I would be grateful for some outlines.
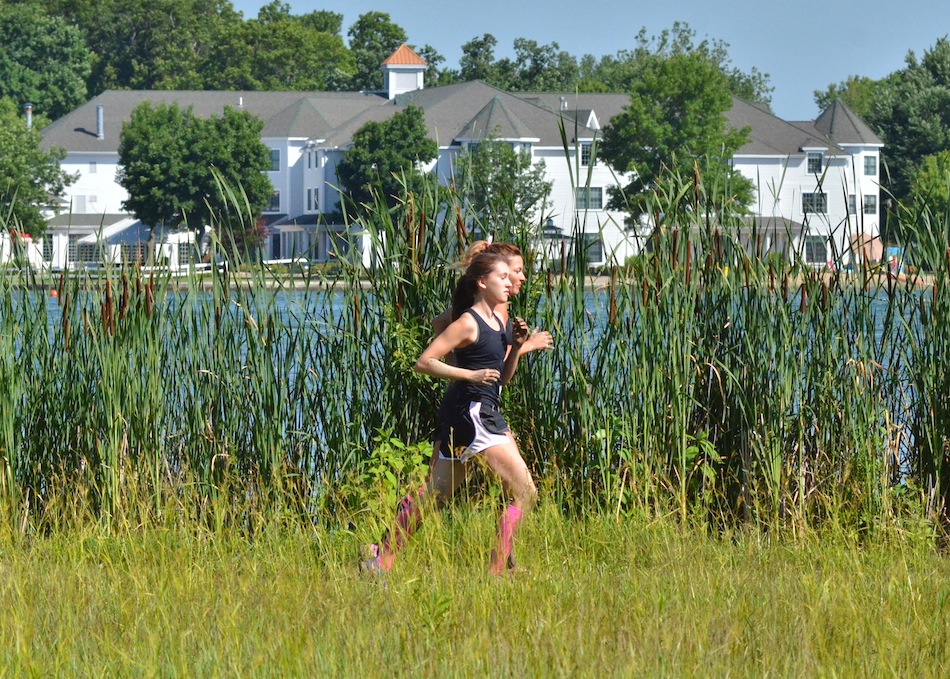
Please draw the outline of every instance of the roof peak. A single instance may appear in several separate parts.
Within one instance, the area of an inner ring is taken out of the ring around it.
[[[381,66],[392,65],[403,65],[426,66],[427,62],[420,57],[404,42],[400,47],[395,50],[392,54],[381,63]]]
[[[814,126],[836,143],[882,144],[880,139],[863,120],[848,107],[842,99],[836,98],[825,108],[814,122]]]

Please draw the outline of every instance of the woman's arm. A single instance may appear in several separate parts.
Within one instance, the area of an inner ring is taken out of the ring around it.
[[[543,331],[536,327],[521,346],[519,351],[520,355],[524,355],[533,351],[553,349],[553,338],[549,331]]]
[[[478,327],[476,322],[469,314],[463,314],[459,319],[449,325],[443,332],[438,335],[421,355],[414,366],[415,371],[431,376],[444,379],[468,381],[477,384],[488,385],[497,383],[500,377],[499,372],[493,369],[469,370],[447,364],[442,359],[455,349],[469,344],[477,339]]]
[[[522,318],[512,318],[513,340],[513,344],[506,357],[501,382],[504,385],[508,383],[516,371],[521,352],[521,348],[528,336],[528,327],[526,323]]]

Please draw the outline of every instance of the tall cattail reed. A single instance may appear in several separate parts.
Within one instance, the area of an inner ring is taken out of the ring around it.
[[[564,507],[599,507],[722,524],[811,525],[834,519],[865,529],[892,519],[898,489],[918,489],[927,503],[903,505],[929,518],[945,518],[950,497],[950,339],[944,329],[950,320],[948,225],[927,214],[904,215],[905,227],[919,229],[915,254],[931,281],[925,288],[863,270],[832,283],[803,267],[760,255],[761,238],[741,218],[703,210],[702,184],[692,175],[682,185],[700,188],[689,211],[657,194],[645,210],[666,220],[637,261],[610,272],[607,286],[587,286],[591,263],[576,224],[573,245],[547,250],[540,245],[540,225],[493,224],[495,239],[515,241],[525,252],[551,253],[526,260],[528,280],[512,308],[529,323],[554,333],[555,350],[527,356],[504,393],[506,413],[535,472],[555,477]],[[346,505],[339,491],[370,455],[381,430],[412,443],[428,439],[444,384],[414,373],[411,366],[431,338],[431,320],[448,306],[457,275],[452,268],[480,217],[433,190],[390,207],[380,199],[357,224],[344,223],[331,266],[313,269],[290,286],[251,261],[187,279],[184,287],[163,274],[124,269],[96,278],[75,274],[59,277],[57,302],[15,277],[0,280],[0,468],[8,507],[28,496],[36,509],[54,500],[49,494],[83,490],[97,518],[117,521],[132,502],[158,516],[171,510],[171,497],[193,497],[195,516],[205,507],[240,506],[230,520],[248,525],[247,508],[292,510],[326,522],[347,523],[350,513],[325,511],[328,502]],[[113,285],[123,290],[116,306]]]

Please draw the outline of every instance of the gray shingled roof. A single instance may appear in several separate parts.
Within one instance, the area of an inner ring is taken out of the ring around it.
[[[561,144],[557,135],[557,118],[547,111],[523,101],[512,95],[477,80],[444,87],[408,93],[395,99],[398,105],[412,104],[423,108],[427,125],[433,139],[437,140],[440,146],[448,146],[460,138],[480,138],[483,133],[472,134],[473,112],[483,116],[489,113],[492,103],[500,120],[503,114],[509,120],[503,125],[508,131],[499,135],[506,138],[537,139],[540,146],[553,146]]]
[[[53,217],[47,221],[48,227],[64,227],[71,226],[82,230],[104,228],[129,218],[129,214],[125,213],[76,213],[64,212]]]
[[[570,139],[594,136],[594,130],[573,127],[585,124],[593,112],[603,127],[629,103],[627,94],[577,93],[506,93],[479,80],[405,93],[391,102],[375,93],[334,92],[168,91],[107,91],[43,129],[43,148],[63,148],[72,153],[95,152],[116,153],[121,125],[130,118],[132,110],[143,101],[173,103],[192,108],[197,116],[221,114],[227,106],[244,108],[264,121],[263,137],[322,139],[325,146],[348,147],[356,130],[369,121],[384,121],[409,104],[423,108],[430,137],[444,147],[461,138],[478,138],[496,127],[501,138],[536,140],[541,147],[558,147],[562,145],[559,123],[563,118]],[[734,128],[752,127],[750,141],[738,151],[740,155],[783,155],[801,153],[803,148],[825,148],[831,155],[843,152],[834,143],[882,143],[867,126],[839,101],[824,112],[815,123],[792,123],[779,119],[764,108],[733,97],[733,105],[726,118]],[[96,106],[103,105],[105,139],[96,139]]]
[[[804,123],[800,126],[778,118],[761,106],[733,97],[733,107],[725,113],[729,124],[736,129],[751,128],[748,142],[738,150],[737,155],[778,155],[801,154],[805,148],[823,149],[830,155],[837,155],[845,153],[815,129],[813,124]]]
[[[837,144],[883,145],[881,139],[848,107],[840,100],[836,100],[821,113],[814,123],[815,128]]]
[[[536,138],[530,129],[515,115],[509,110],[499,97],[495,96],[469,121],[457,136],[457,138],[471,140],[492,137],[509,140],[516,139],[532,139]]]
[[[386,100],[377,95],[358,93],[316,92],[187,91],[177,90],[108,90],[42,129],[42,148],[65,148],[68,152],[117,153],[121,125],[130,119],[132,110],[143,101],[171,104],[176,103],[183,108],[191,107],[195,114],[202,117],[221,114],[226,107],[243,108],[264,121],[263,137],[315,137],[329,125],[330,130],[370,108],[379,108]],[[97,140],[97,105],[103,105],[104,140]],[[311,123],[321,127],[320,131],[307,130],[306,126]]]

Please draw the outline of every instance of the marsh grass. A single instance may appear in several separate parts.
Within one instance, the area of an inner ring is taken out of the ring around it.
[[[920,232],[918,261],[930,263],[926,281],[895,279],[859,265],[851,275],[797,268],[760,255],[733,223],[716,221],[697,207],[682,209],[683,197],[701,195],[686,177],[678,190],[655,200],[666,221],[635,265],[613,271],[591,288],[584,249],[545,262],[529,229],[498,224],[493,236],[518,243],[534,263],[515,312],[556,335],[555,351],[527,358],[505,393],[505,408],[541,487],[542,504],[519,532],[517,576],[499,581],[484,574],[500,493],[492,480],[478,473],[446,512],[431,512],[383,586],[356,576],[357,553],[390,523],[393,499],[418,483],[419,443],[427,439],[442,386],[412,373],[411,366],[428,339],[428,323],[447,303],[472,218],[450,195],[420,194],[391,209],[380,200],[352,230],[365,232],[376,247],[369,268],[349,258],[341,243],[337,265],[289,279],[250,261],[182,281],[132,268],[45,280],[21,273],[0,277],[0,617],[0,663],[10,675],[313,676],[815,676],[946,675],[948,567],[936,541],[946,516],[950,294],[947,225],[924,213],[901,217]]]
[[[886,536],[860,544],[852,532],[832,527],[786,540],[743,529],[725,540],[671,522],[601,514],[570,518],[547,502],[524,525],[518,544],[519,571],[514,578],[492,578],[484,573],[494,528],[494,514],[478,503],[460,503],[442,514],[427,514],[426,523],[383,585],[357,576],[353,556],[364,535],[273,521],[252,539],[230,530],[204,531],[191,526],[111,531],[91,526],[3,547],[0,593],[0,666],[10,675],[211,676],[878,676],[885,675],[944,676],[950,662],[946,616],[950,594],[947,561],[934,550],[927,531]]]
[[[745,525],[799,531],[832,522],[869,533],[910,516],[942,528],[947,514],[950,414],[947,410],[948,226],[932,215],[901,213],[905,233],[918,233],[912,255],[929,266],[925,286],[918,275],[900,280],[858,261],[850,273],[813,271],[765,254],[761,234],[734,216],[711,211],[697,176],[670,178],[648,206],[661,223],[635,266],[616,268],[591,289],[588,254],[582,246],[547,262],[530,224],[479,224],[482,233],[519,244],[532,267],[514,311],[557,337],[555,351],[527,358],[505,394],[505,407],[535,474],[548,481],[558,507],[569,511],[671,516],[721,532]],[[239,527],[251,533],[272,513],[288,513],[328,528],[353,528],[353,516],[392,492],[402,479],[386,477],[389,488],[366,487],[367,470],[380,462],[380,443],[397,438],[410,449],[430,436],[442,385],[412,371],[412,364],[429,340],[429,323],[448,303],[456,274],[451,267],[470,240],[474,216],[457,195],[433,188],[390,206],[379,195],[346,230],[365,235],[373,247],[367,257],[339,239],[335,267],[309,271],[292,279],[236,255],[240,247],[215,242],[231,256],[233,266],[180,282],[165,274],[127,267],[45,281],[56,297],[29,271],[0,278],[0,506],[23,533],[42,532],[71,516],[57,509],[81,499],[81,516],[101,525],[163,524],[166,515],[182,512],[211,526]],[[248,228],[238,194],[230,193],[234,206],[216,225],[219,233]]]

